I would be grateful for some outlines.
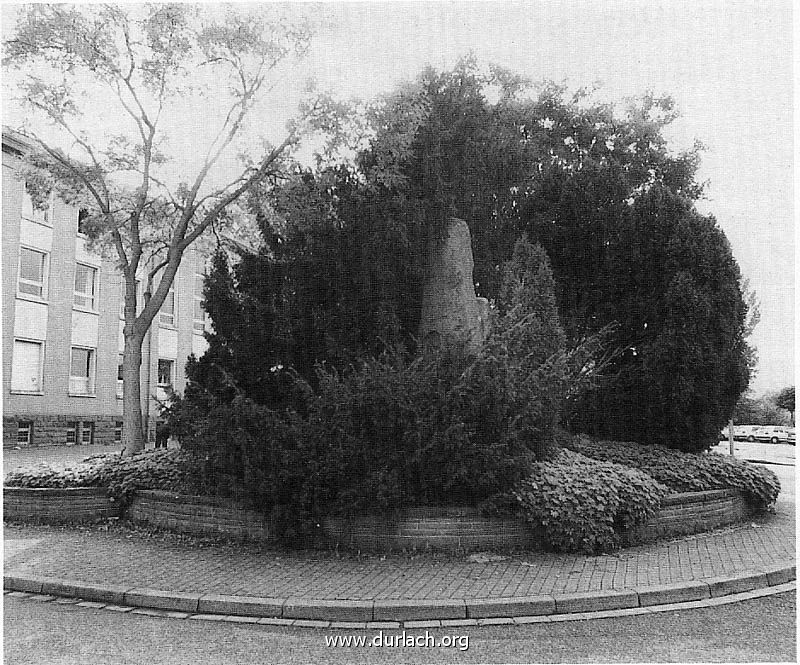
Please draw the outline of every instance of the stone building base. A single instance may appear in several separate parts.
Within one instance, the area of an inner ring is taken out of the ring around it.
[[[3,417],[3,448],[38,446],[79,445],[113,445],[121,442],[121,416],[115,414],[105,416],[73,414],[69,415],[12,415]]]

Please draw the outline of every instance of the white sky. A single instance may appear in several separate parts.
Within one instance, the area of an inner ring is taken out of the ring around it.
[[[496,62],[534,80],[551,79],[576,87],[601,82],[601,96],[611,101],[649,91],[672,95],[682,113],[670,135],[676,147],[688,147],[696,137],[706,145],[699,177],[708,181],[707,200],[700,203],[700,211],[714,214],[731,242],[737,260],[761,301],[761,321],[752,339],[759,352],[758,374],[752,386],[757,394],[794,383],[794,326],[793,121],[793,27],[790,0],[771,0],[764,2],[685,0],[544,0],[524,2],[404,2],[324,3],[321,13],[330,19],[315,38],[310,55],[275,91],[280,101],[275,113],[285,118],[292,110],[292,101],[310,75],[322,87],[343,95],[370,98],[416,76],[427,63],[440,69],[452,67],[458,57],[472,50],[482,63]],[[4,122],[10,117],[6,103]],[[4,24],[11,16],[4,10]]]

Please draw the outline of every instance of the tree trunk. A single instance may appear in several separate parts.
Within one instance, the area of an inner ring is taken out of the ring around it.
[[[145,435],[144,431],[141,399],[140,376],[144,335],[124,334],[123,370],[123,430],[122,434],[123,456],[127,456],[143,450],[145,446]]]

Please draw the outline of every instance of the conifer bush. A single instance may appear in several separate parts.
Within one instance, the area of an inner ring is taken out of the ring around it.
[[[497,303],[489,338],[477,354],[453,344],[415,356],[399,345],[390,348],[377,357],[366,356],[346,366],[318,365],[315,390],[292,367],[280,368],[270,380],[283,379],[293,384],[287,389],[297,397],[281,408],[256,403],[243,393],[227,400],[235,385],[218,395],[189,386],[186,399],[176,402],[171,428],[188,448],[206,460],[206,483],[214,492],[236,494],[270,515],[275,511],[312,521],[323,514],[365,511],[388,513],[409,506],[458,504],[476,506],[510,492],[550,450],[564,399],[575,379],[571,354],[564,349],[564,335],[558,320],[552,275],[545,251],[522,238],[504,269],[503,291]]]

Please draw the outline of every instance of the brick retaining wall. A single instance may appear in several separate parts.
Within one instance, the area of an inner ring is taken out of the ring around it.
[[[347,548],[370,552],[409,549],[430,549],[452,551],[487,549],[516,550],[541,548],[541,540],[522,518],[482,518],[473,510],[456,508],[452,509],[423,508],[405,511],[396,519],[383,519],[375,516],[346,519],[329,518],[323,522],[323,532],[330,543]],[[741,521],[751,513],[741,493],[731,490],[713,490],[709,491],[673,494],[665,498],[657,515],[644,526],[636,530],[622,534],[622,544],[629,545],[706,531]]]
[[[273,530],[264,516],[257,512],[242,509],[235,502],[219,498],[182,495],[171,492],[149,490],[145,491],[136,491],[134,499],[124,515],[128,519],[179,532],[200,535],[222,535],[261,541],[270,541],[274,539]]]
[[[475,509],[461,508],[418,508],[404,510],[396,519],[386,519],[374,516],[350,518],[328,518],[323,521],[322,532],[330,543],[349,549],[368,551],[427,549],[450,551],[485,549],[503,549],[507,550],[536,549],[537,541],[531,528],[524,520],[517,518],[483,518]]]
[[[721,489],[698,492],[679,493],[666,496],[657,515],[644,526],[623,535],[623,543],[627,544],[649,542],[659,539],[692,534],[732,524],[744,520],[752,513],[740,491]]]
[[[328,517],[321,526],[327,543],[366,552],[420,549],[463,551],[486,549],[513,550],[540,549],[540,540],[522,518],[485,518],[472,508],[410,508],[394,519],[366,516],[348,519]],[[210,497],[187,496],[168,492],[149,490],[137,492],[125,514],[126,518],[161,528],[200,535],[220,535],[270,542],[275,540],[273,528],[261,513],[242,509],[235,501]],[[742,495],[732,489],[673,494],[665,498],[658,514],[644,527],[622,534],[622,543],[628,545],[701,532],[742,521],[752,514]],[[103,489],[95,488],[47,489],[4,488],[4,511],[6,519],[57,523],[91,521],[119,515],[117,505],[110,501]]]
[[[49,523],[56,524],[78,522],[90,522],[119,516],[119,506],[108,497],[106,490],[102,488],[61,488],[60,489],[3,487],[3,503],[4,519],[15,521]]]

